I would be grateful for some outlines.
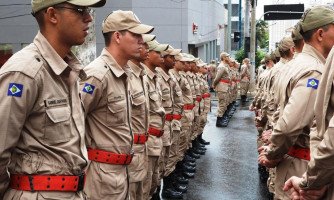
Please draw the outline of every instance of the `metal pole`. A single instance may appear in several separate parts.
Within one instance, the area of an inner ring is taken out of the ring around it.
[[[241,34],[242,30],[241,32],[242,24],[242,8],[241,3],[242,5],[242,0],[239,0],[239,4],[238,8],[239,14],[238,12],[239,16],[238,30]],[[242,39],[244,38],[240,37],[240,39],[238,43],[238,49],[240,49],[242,44]]]
[[[251,33],[250,50],[250,59],[252,66],[250,70],[251,70],[251,80],[254,80],[255,74],[255,62],[256,44],[256,8],[257,0],[252,0],[251,23]]]
[[[228,0],[228,29],[227,38],[228,36],[227,41],[227,49],[228,53],[231,53],[231,25],[232,27],[231,21],[232,11],[232,7],[231,0]]]

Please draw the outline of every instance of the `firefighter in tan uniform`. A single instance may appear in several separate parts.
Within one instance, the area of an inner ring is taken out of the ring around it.
[[[31,200],[38,199],[85,199],[83,191],[85,175],[83,174],[88,162],[84,133],[84,113],[79,95],[78,79],[85,79],[86,76],[79,61],[71,51],[71,46],[83,44],[88,33],[81,28],[87,27],[92,20],[87,6],[104,6],[105,1],[94,0],[88,1],[54,1],[32,0],[32,13],[39,24],[40,30],[31,44],[15,54],[4,64],[0,71],[1,95],[0,105],[2,120],[0,127],[0,199],[27,199]],[[81,12],[76,12],[78,8],[82,8]],[[70,30],[66,28],[72,26]]]
[[[247,94],[249,89],[250,81],[250,69],[251,65],[250,64],[250,60],[247,58],[246,57],[243,61],[243,65],[241,66],[241,70],[240,74],[241,78],[240,83],[240,91],[241,101],[243,102],[247,102]]]
[[[295,69],[286,77],[284,86],[287,91],[283,95],[279,118],[275,126],[270,139],[271,143],[268,147],[260,148],[261,154],[259,158],[259,163],[268,166],[276,166],[275,193],[275,198],[282,199],[290,199],[289,195],[284,193],[282,189],[286,180],[292,176],[301,176],[307,168],[308,161],[310,160],[310,133],[314,118],[314,112],[313,110],[318,87],[321,76],[327,56],[334,43],[334,38],[329,35],[334,29],[333,20],[334,12],[332,9],[322,6],[317,6],[305,11],[300,23],[302,29],[300,33],[304,36],[305,44],[302,53],[292,61],[287,64]],[[309,30],[311,34],[306,34]]]
[[[194,114],[192,110],[194,106],[193,105],[193,100],[192,91],[189,83],[187,79],[186,68],[189,68],[189,64],[186,63],[190,61],[189,57],[183,56],[185,55],[181,53],[175,56],[176,61],[174,67],[171,71],[175,77],[179,84],[182,91],[182,96],[184,105],[183,106],[183,111],[181,121],[182,126],[181,129],[179,143],[178,163],[177,163],[175,172],[177,181],[181,184],[188,184],[188,178],[194,178],[194,173],[191,169],[187,169],[187,166],[192,166],[192,167],[196,165],[194,156],[198,156],[188,150],[189,146],[190,128],[192,125]]]
[[[227,107],[229,104],[229,89],[231,81],[230,78],[229,62],[229,54],[228,54],[224,52],[220,54],[221,62],[218,67],[218,71],[216,76],[213,82],[213,87],[214,87],[218,97],[218,106],[217,117],[216,126],[219,127],[226,127],[228,124],[228,118]]]
[[[87,172],[86,186],[84,190],[87,195],[88,199],[117,199],[122,200],[128,198],[128,182],[127,165],[131,162],[133,155],[133,140],[134,136],[130,120],[131,118],[131,108],[129,78],[131,74],[131,69],[127,64],[128,60],[140,57],[140,49],[143,43],[141,34],[152,32],[153,27],[147,25],[141,24],[132,11],[123,11],[119,10],[112,13],[103,21],[102,30],[106,42],[106,46],[102,51],[101,55],[97,58],[84,69],[88,76],[86,81],[81,82],[82,96],[86,114],[86,141],[90,163]],[[127,48],[127,54],[123,53],[122,57],[117,56]]]
[[[162,136],[164,132],[165,115],[165,111],[162,105],[162,95],[160,87],[158,80],[159,78],[157,75],[155,68],[163,64],[163,60],[161,57],[161,52],[167,49],[169,45],[163,45],[154,40],[155,41],[148,42],[149,48],[149,58],[144,61],[144,66],[147,74],[145,75],[146,89],[148,91],[149,101],[149,131],[148,129],[149,137],[147,142],[148,154],[148,172],[145,180],[144,191],[144,199],[154,199],[159,198],[160,187],[158,187],[159,183],[159,159],[163,146],[161,135]]]
[[[175,51],[168,53],[167,51],[169,48],[165,51],[163,51],[161,55],[162,55],[164,60],[163,64],[156,68],[157,73],[160,77],[159,82],[162,94],[162,106],[164,107],[166,115],[165,116],[164,134],[162,138],[163,142],[163,149],[159,159],[159,167],[160,179],[163,179],[162,195],[164,198],[181,199],[182,197],[182,192],[177,191],[171,178],[169,175],[171,171],[170,165],[167,165],[169,159],[172,142],[173,135],[172,134],[172,122],[174,118],[174,111],[173,104],[175,103],[174,96],[174,92],[173,88],[175,88],[175,83],[172,79],[168,72],[169,70],[173,68],[175,61],[174,55],[170,55],[180,53]]]
[[[142,35],[144,43],[143,47],[140,51],[140,57],[132,59],[128,62],[128,66],[132,69],[132,74],[129,80],[131,95],[131,109],[132,107],[131,116],[131,122],[133,134],[133,147],[134,153],[132,161],[128,166],[129,178],[130,185],[129,186],[129,195],[131,200],[144,200],[144,181],[147,175],[148,161],[146,142],[148,138],[148,100],[147,91],[145,91],[144,82],[145,68],[140,64],[148,58],[148,45],[145,43],[155,39],[155,35],[144,34]]]
[[[330,200],[334,198],[333,175],[333,170],[332,166],[333,160],[332,129],[333,119],[333,49],[333,39],[327,37],[322,39],[324,44],[323,51],[324,51],[323,55],[326,59],[326,63],[323,69],[322,77],[319,83],[318,91],[314,108],[316,128],[311,130],[310,137],[310,144],[311,158],[306,171],[302,176],[290,178],[285,184],[284,191],[292,190],[288,194],[292,192],[291,199],[321,199]],[[333,31],[333,20],[334,12],[331,8],[318,6],[320,7],[311,8],[308,15],[313,14],[313,21],[318,22],[320,27],[315,29],[321,29],[325,32],[329,32]],[[313,41],[306,38],[302,31],[309,29],[307,22],[311,21],[306,17],[301,23],[302,34],[305,42],[304,48]],[[312,38],[316,36],[319,37],[317,30],[312,36]],[[296,59],[297,59],[303,54],[301,53]],[[330,49],[332,48],[328,56],[327,55]]]
[[[208,79],[208,83],[210,88],[210,92],[214,92],[213,88],[212,87],[212,83],[216,75],[217,71],[217,69],[216,60],[211,60],[211,61],[207,68],[208,72],[207,73]]]

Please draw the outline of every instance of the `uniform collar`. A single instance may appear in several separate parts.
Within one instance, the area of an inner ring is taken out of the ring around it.
[[[84,69],[83,68],[80,62],[72,52],[69,53],[65,58],[65,60],[59,56],[59,55],[42,34],[39,30],[33,42],[36,46],[40,52],[41,56],[43,57],[50,67],[55,73],[56,75],[60,75],[67,67],[69,67],[73,70],[79,73],[80,78],[82,79],[86,76],[82,69]]]
[[[101,57],[106,63],[110,69],[115,75],[117,77],[119,77],[125,74],[125,70],[121,67],[113,57],[107,50],[108,49],[104,48],[101,53]],[[127,67],[126,65],[125,67]]]
[[[170,76],[167,74],[165,72],[162,68],[158,67],[157,66],[156,70],[163,78],[166,82],[170,79]]]
[[[145,75],[144,69],[137,65],[131,61],[129,60],[127,64],[132,70],[133,74],[138,78],[141,76]]]
[[[142,63],[142,66],[144,66],[146,71],[147,76],[151,79],[155,79],[153,78],[157,75],[152,71],[146,66],[146,65]]]
[[[193,77],[193,73],[189,71],[188,71],[185,73],[191,77]]]
[[[173,74],[177,81],[179,81],[181,78],[180,73],[174,69],[171,69],[170,72],[171,73]]]
[[[310,55],[313,57],[314,57],[318,60],[324,65],[326,63],[326,59],[323,57],[324,56],[320,54],[320,52],[310,45],[305,43],[303,48],[302,52]]]

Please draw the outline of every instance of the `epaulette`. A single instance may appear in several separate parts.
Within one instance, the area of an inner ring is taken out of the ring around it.
[[[100,58],[96,59],[87,66],[84,69],[88,77],[92,76],[99,80],[100,81],[102,81],[105,76],[109,70],[109,68],[105,62],[101,59]]]
[[[18,52],[11,57],[0,70],[0,74],[2,74],[10,72],[20,72],[28,76],[29,77],[34,78],[38,72],[42,67],[44,63],[43,59],[42,58],[37,52],[30,48],[34,48],[32,46],[28,46],[28,47]]]

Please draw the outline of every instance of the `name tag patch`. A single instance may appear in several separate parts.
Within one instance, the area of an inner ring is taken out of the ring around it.
[[[23,92],[23,86],[22,84],[14,83],[10,83],[8,88],[7,95],[8,96],[21,97]]]
[[[308,79],[307,83],[307,87],[310,87],[314,89],[317,89],[319,84],[319,80],[312,78],[310,79]]]
[[[89,94],[93,94],[95,87],[96,86],[86,83],[85,84],[82,91]]]
[[[46,107],[57,106],[63,105],[67,105],[68,103],[68,99],[66,98],[62,98],[64,99],[49,99],[45,100],[45,103]]]

